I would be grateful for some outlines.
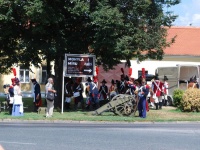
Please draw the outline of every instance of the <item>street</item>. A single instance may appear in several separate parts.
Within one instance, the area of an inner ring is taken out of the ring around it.
[[[200,146],[199,140],[200,138],[200,123],[103,123],[99,122],[95,123],[87,122],[71,122],[73,123],[65,122],[60,122],[54,123],[33,121],[25,122],[0,122],[0,145],[2,145],[5,150],[50,150],[54,149],[61,150],[106,150],[137,150],[141,149],[148,150],[167,150],[171,149],[176,150],[198,150]]]

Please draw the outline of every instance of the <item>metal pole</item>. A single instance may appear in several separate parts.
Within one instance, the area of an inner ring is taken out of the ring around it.
[[[61,114],[63,114],[63,109],[64,105],[63,107],[64,103],[64,84],[65,70],[65,60],[63,60],[63,72],[62,85],[62,101],[61,110]]]

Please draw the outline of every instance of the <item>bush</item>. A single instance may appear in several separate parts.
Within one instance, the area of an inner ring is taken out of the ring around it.
[[[192,110],[192,112],[196,111],[199,112],[200,110],[200,89],[192,88],[190,88],[186,90],[183,95],[180,105],[180,109],[183,111],[191,112]]]
[[[182,99],[182,97],[184,93],[184,91],[180,89],[175,89],[173,93],[173,104],[175,107],[179,107],[180,105],[180,103]]]

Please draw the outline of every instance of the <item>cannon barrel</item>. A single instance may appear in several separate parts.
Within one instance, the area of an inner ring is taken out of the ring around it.
[[[135,113],[136,107],[136,100],[134,96],[135,95],[119,94],[112,98],[112,100],[106,104],[102,106],[96,110],[92,112],[92,115],[99,115],[106,111],[110,111],[118,115],[125,116],[123,115],[128,116],[133,115],[134,111]]]

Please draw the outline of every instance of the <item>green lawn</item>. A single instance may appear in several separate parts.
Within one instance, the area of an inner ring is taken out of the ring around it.
[[[28,98],[30,99],[23,99],[24,105],[24,107],[28,107],[24,109],[24,116],[18,117],[13,117],[9,115],[7,110],[3,110],[0,114],[0,119],[3,120],[12,120],[16,119],[23,120],[49,120],[53,121],[58,120],[79,121],[100,121],[105,122],[103,121],[116,122],[155,122],[176,121],[200,121],[200,113],[192,112],[190,113],[182,112],[174,107],[165,107],[164,106],[162,110],[150,110],[147,114],[147,118],[143,119],[144,118],[139,118],[137,113],[136,111],[136,116],[132,117],[128,117],[124,116],[125,117],[115,115],[111,112],[105,112],[101,114],[103,115],[95,116],[91,115],[91,113],[87,111],[80,111],[82,110],[75,111],[65,112],[61,114],[60,110],[58,111],[54,108],[54,113],[52,118],[45,118],[45,114],[38,114],[34,112],[32,112],[33,108],[32,99]],[[0,98],[1,102],[5,100],[1,99]]]

